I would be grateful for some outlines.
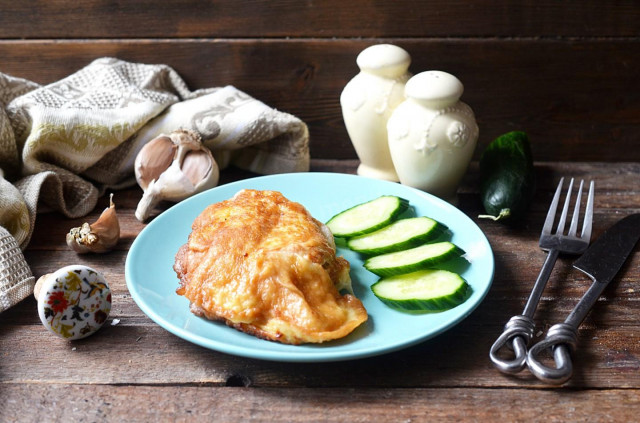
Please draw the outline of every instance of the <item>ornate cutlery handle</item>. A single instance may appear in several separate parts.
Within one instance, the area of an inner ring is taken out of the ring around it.
[[[512,317],[506,324],[503,332],[494,343],[490,350],[490,358],[496,368],[505,373],[518,373],[526,367],[527,351],[526,347],[529,344],[533,337],[535,325],[534,321],[529,317],[522,315],[518,315]],[[505,345],[514,351],[514,359],[505,359],[498,357],[498,353]]]
[[[570,379],[573,370],[570,353],[575,350],[577,342],[577,334],[575,326],[567,323],[561,323],[555,325],[550,328],[545,339],[532,347],[529,351],[527,357],[527,363],[530,371],[540,380],[553,384],[561,384]],[[545,365],[540,361],[539,356],[546,350],[552,350],[556,368],[549,367]]]
[[[527,346],[533,338],[535,323],[532,318],[559,254],[558,249],[550,249],[536,281],[527,301],[522,315],[513,316],[506,324],[503,332],[493,345],[490,351],[490,358],[496,368],[503,373],[515,374],[526,368]],[[505,345],[514,351],[515,357],[510,360],[500,358],[497,354]]]

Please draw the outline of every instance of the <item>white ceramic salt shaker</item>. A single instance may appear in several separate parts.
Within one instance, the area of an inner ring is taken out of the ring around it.
[[[453,75],[440,71],[425,71],[414,76],[407,82],[405,90],[406,100],[395,109],[387,124],[389,146],[393,162],[401,183],[433,194],[447,201],[455,203],[457,199],[456,193],[458,185],[467,169],[476,145],[479,131],[472,109],[466,104],[459,100],[463,92],[463,84]]]
[[[403,49],[397,46],[388,44],[381,44],[368,47],[359,54],[356,61],[361,71],[343,89],[340,99],[345,126],[361,163],[356,172],[362,176],[393,181],[399,181],[391,159],[387,137],[387,122],[394,108],[403,101],[405,84],[411,75],[408,70],[411,60],[410,55]]]

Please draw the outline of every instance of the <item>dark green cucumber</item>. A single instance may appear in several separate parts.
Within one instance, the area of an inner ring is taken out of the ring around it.
[[[481,155],[479,164],[480,168],[481,194],[482,203],[487,214],[478,216],[482,218],[489,218],[494,220],[513,219],[521,218],[526,212],[532,200],[535,188],[535,177],[532,154],[528,137],[526,133],[519,131],[515,131],[502,135],[491,142]]]
[[[427,217],[412,217],[414,218],[401,219],[394,222],[387,226],[370,233],[352,238],[348,240],[347,245],[350,249],[368,255],[375,255],[404,250],[414,247],[436,238],[448,229],[446,226],[434,220]]]
[[[401,251],[389,253],[372,257],[365,261],[364,266],[366,269],[379,276],[389,276],[412,272],[432,267],[437,264],[442,263],[451,259],[462,256],[465,252],[451,242],[445,241],[425,245]]]
[[[335,237],[348,238],[360,235],[374,231],[388,225],[398,218],[399,215],[408,209],[409,205],[408,201],[399,197],[393,196],[382,196],[373,200],[357,205],[342,212],[331,218],[326,224]]]
[[[443,311],[457,306],[467,299],[470,288],[466,281],[459,275],[450,271],[434,269],[428,269],[381,279],[370,287],[375,296],[391,307],[409,311]]]

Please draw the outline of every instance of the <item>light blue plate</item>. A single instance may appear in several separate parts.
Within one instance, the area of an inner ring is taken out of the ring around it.
[[[168,331],[198,345],[229,354],[267,360],[294,362],[313,362],[347,360],[372,356],[402,349],[430,338],[452,327],[470,314],[486,295],[492,282],[494,267],[492,250],[484,234],[464,213],[447,203],[427,193],[395,183],[338,173],[298,173],[259,177],[240,181],[217,187],[180,202],[157,217],[135,239],[126,259],[125,275],[128,288],[134,300],[145,314]],[[378,278],[362,267],[363,261],[358,255],[344,248],[337,249],[351,264],[351,276],[356,296],[362,301],[369,315],[369,320],[344,339],[321,344],[293,346],[262,340],[235,330],[223,324],[197,317],[190,312],[188,300],[176,294],[178,279],[172,268],[176,252],[187,240],[193,220],[210,204],[231,198],[235,193],[244,188],[279,191],[291,200],[301,203],[319,220],[325,222],[339,211],[383,195],[395,195],[407,199],[414,208],[415,214],[429,216],[447,225],[452,233],[451,240],[467,252],[468,265],[461,268],[461,274],[474,290],[466,302],[448,311],[416,315],[400,312],[387,307],[374,296],[369,288]]]

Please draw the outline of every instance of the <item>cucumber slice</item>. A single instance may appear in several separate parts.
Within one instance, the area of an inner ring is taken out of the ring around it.
[[[372,257],[365,261],[364,267],[373,273],[382,276],[390,276],[413,272],[418,270],[422,270],[456,257],[462,256],[465,252],[451,242],[446,241],[436,243],[428,244],[402,251],[394,252]]]
[[[382,196],[373,200],[357,205],[338,214],[331,218],[326,224],[332,232],[334,236],[347,238],[371,232],[386,226],[392,222],[403,212],[408,209],[409,203],[407,200],[394,196]]]
[[[445,311],[462,303],[467,299],[470,288],[466,281],[458,274],[444,270],[428,269],[381,279],[371,286],[374,295],[389,306],[403,310],[412,311]]]
[[[351,250],[370,255],[375,255],[404,250],[414,247],[436,238],[442,234],[448,227],[428,217],[415,217],[396,221],[385,227],[376,231],[349,239],[347,245]]]

